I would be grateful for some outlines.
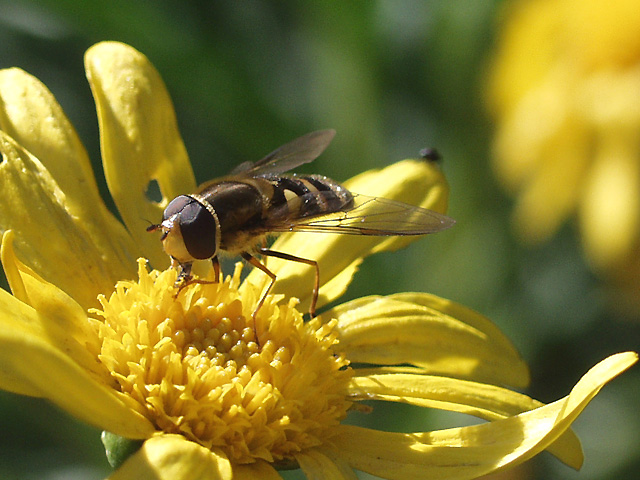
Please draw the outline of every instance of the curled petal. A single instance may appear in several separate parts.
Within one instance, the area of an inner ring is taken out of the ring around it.
[[[377,197],[387,198],[428,209],[443,214],[447,213],[449,194],[449,186],[437,163],[420,160],[405,160],[391,165],[381,170],[371,170],[358,175],[343,183],[351,192]],[[375,237],[376,241],[372,242],[371,253],[396,250],[405,247],[417,238],[410,236],[393,236],[391,237]]]
[[[153,433],[154,429],[150,422],[136,411],[109,387],[79,365],[51,339],[51,330],[45,330],[43,326],[54,329],[40,314],[5,291],[0,289],[0,388],[23,394],[44,397],[76,417],[90,424],[130,438],[145,438]],[[58,331],[54,334],[59,339],[63,336]]]
[[[561,436],[602,387],[637,361],[638,355],[632,351],[611,356],[592,368],[578,383],[567,397],[553,403],[519,415],[481,425],[430,432],[406,434],[374,431],[354,426],[340,425],[341,432],[331,439],[334,446],[352,467],[390,480],[412,478],[447,479],[471,479],[525,461],[544,450]]]
[[[393,373],[393,369],[373,368],[371,369],[357,369],[349,387],[350,393],[355,399],[393,401],[430,408],[434,408],[462,413],[493,421],[515,415],[543,406],[542,403],[520,393],[496,386],[452,378],[401,372]],[[555,442],[547,450],[568,465],[578,468],[582,461],[580,441],[572,430],[568,430]]]
[[[13,231],[7,231],[2,237],[2,243],[0,251],[1,260],[10,286],[15,297],[38,312],[39,326],[53,344],[66,353],[79,365],[98,376],[102,376],[105,372],[100,369],[95,359],[99,349],[98,343],[94,333],[90,328],[84,309],[74,300],[56,286],[46,281],[25,265],[17,258],[13,249]]]
[[[349,387],[350,395],[357,399],[395,401],[424,407],[435,408],[473,415],[488,420],[496,420],[521,413],[544,405],[527,396],[513,391],[496,386],[452,378],[402,372],[394,373],[393,369],[373,368],[369,369],[357,369]]]

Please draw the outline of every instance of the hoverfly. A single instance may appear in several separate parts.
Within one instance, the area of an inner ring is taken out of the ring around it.
[[[311,162],[325,150],[335,135],[335,130],[323,130],[310,133],[285,144],[255,163],[245,162],[232,171],[230,175],[207,182],[193,194],[176,196],[164,210],[162,222],[148,227],[147,231],[161,230],[164,251],[171,257],[173,265],[179,267],[178,283],[182,287],[199,280],[192,279],[191,270],[193,261],[211,259],[217,282],[220,274],[219,253],[239,254],[249,263],[270,277],[271,281],[254,312],[255,316],[275,282],[277,276],[252,255],[271,256],[306,264],[316,268],[315,281],[310,309],[311,317],[315,316],[319,287],[319,267],[316,261],[268,249],[263,245],[267,236],[287,232],[314,232],[344,234],[386,236],[422,235],[442,231],[456,223],[451,218],[433,211],[392,200],[352,193],[335,181],[320,175],[302,175],[285,173],[300,165]]]

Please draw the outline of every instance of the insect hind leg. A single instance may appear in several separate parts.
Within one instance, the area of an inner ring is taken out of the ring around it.
[[[312,299],[309,311],[311,318],[316,317],[316,310],[319,288],[319,268],[318,263],[314,260],[304,258],[280,252],[274,251],[264,248],[259,248],[258,251],[262,256],[270,256],[282,259],[306,264],[314,267],[316,272]],[[256,341],[259,344],[258,336],[256,328],[256,317],[258,312],[264,303],[266,297],[271,290],[276,280],[276,275],[257,259],[247,252],[242,252],[241,256],[248,263],[259,269],[269,276],[271,280],[269,285],[259,301],[252,315],[254,324],[254,332],[256,337]]]
[[[264,248],[259,248],[258,250],[262,256],[269,256],[305,264],[311,266],[315,269],[315,278],[313,291],[309,311],[311,318],[316,317],[316,308],[319,292],[320,275],[319,268],[317,261],[281,252],[271,250]],[[272,283],[267,291],[268,292],[275,281],[275,274],[272,278]],[[263,266],[264,267],[263,272],[267,268]]]

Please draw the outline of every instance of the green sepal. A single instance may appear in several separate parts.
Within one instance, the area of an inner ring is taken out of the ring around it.
[[[107,459],[110,465],[115,469],[121,466],[130,456],[138,451],[143,444],[143,440],[136,440],[128,439],[106,431],[103,431],[101,435],[101,439],[104,446]]]

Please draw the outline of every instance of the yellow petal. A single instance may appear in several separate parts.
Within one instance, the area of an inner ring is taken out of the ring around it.
[[[93,202],[99,199],[96,185],[88,156],[73,127],[52,94],[39,80],[18,68],[0,70],[0,99],[1,104],[0,127],[4,132],[41,161],[67,196],[78,202],[85,196],[85,201],[93,207]],[[84,208],[81,203],[75,207]]]
[[[0,230],[5,231],[10,229],[15,232],[15,248],[19,257],[29,262],[29,266],[48,281],[54,283],[85,307],[97,305],[96,294],[112,291],[116,279],[129,277],[135,274],[133,259],[117,261],[113,250],[104,248],[104,242],[95,242],[95,235],[108,236],[113,232],[105,227],[100,233],[96,232],[96,224],[92,224],[69,209],[65,194],[39,160],[23,149],[0,130],[0,149],[5,159],[0,165]]]
[[[374,368],[370,369],[356,369],[349,386],[349,394],[356,399],[367,399],[400,402],[430,408],[435,408],[467,414],[488,420],[495,420],[518,414],[542,406],[541,402],[536,401],[525,395],[497,386],[453,378],[402,372],[393,373],[393,370]]]
[[[558,14],[559,7],[556,2],[529,2],[509,3],[507,12],[509,21],[504,23],[500,33],[499,47],[491,69],[487,93],[492,108],[497,116],[505,115],[532,89],[542,81],[557,60],[558,49],[554,41],[563,25],[564,18]]]
[[[229,460],[224,456],[201,446],[178,435],[162,435],[147,439],[139,451],[125,462],[115,473],[108,477],[111,480],[232,480],[232,470]]]
[[[316,260],[319,266],[321,286],[318,303],[319,307],[336,299],[344,292],[363,258],[373,253],[398,249],[419,238],[414,236],[392,237],[306,233],[282,234],[271,248],[273,250]],[[437,166],[432,163],[418,160],[406,160],[377,171],[366,172],[344,183],[348,190],[365,195],[387,198],[445,213],[448,199],[448,187],[445,179]],[[268,257],[265,262],[269,269],[278,275],[272,293],[283,293],[301,299],[301,309],[308,309],[315,277],[315,269],[304,264]],[[248,281],[263,287],[269,284],[269,279],[263,272],[255,271],[248,276]]]
[[[565,432],[589,402],[605,384],[635,363],[638,358],[637,353],[627,352],[610,357],[594,367],[581,379],[568,396],[556,402],[510,418],[480,425],[430,432],[409,434],[380,432],[353,426],[341,425],[339,433],[330,441],[352,467],[388,479],[427,478],[432,479],[471,479],[527,460],[546,448]]]
[[[161,220],[164,207],[177,195],[195,191],[196,184],[186,151],[178,131],[173,106],[160,76],[145,56],[129,46],[115,42],[103,42],[92,47],[86,52],[85,63],[86,73],[96,102],[101,138],[101,146],[106,180],[115,202],[130,233],[155,268],[165,268],[168,264],[168,257],[162,251],[160,242],[156,235],[147,234],[146,229],[150,223],[157,223]],[[148,186],[155,179],[163,196],[161,203],[157,203],[147,197]]]
[[[539,159],[535,174],[527,178],[523,185],[514,213],[514,222],[516,230],[522,241],[528,244],[535,244],[548,240],[574,210],[582,191],[581,189],[586,167],[589,160],[587,151],[592,148],[586,126],[572,118],[560,125],[544,143],[537,145]],[[503,157],[505,163],[511,163],[523,148],[524,138],[512,138],[513,143],[518,145],[518,153],[512,151],[510,157]],[[539,122],[549,123],[546,119]]]
[[[610,274],[626,270],[631,263],[637,262],[640,233],[640,181],[640,67],[636,66],[623,71],[609,70],[594,73],[582,82],[580,91],[579,104],[588,120],[597,133],[597,143],[591,147],[593,151],[592,164],[584,186],[580,214],[580,224],[588,257],[595,267]],[[640,20],[640,15],[636,15],[635,21]]]
[[[4,290],[0,290],[0,388],[15,392],[44,397],[81,420],[98,427],[129,438],[146,438],[155,430],[148,420],[133,410],[111,389],[97,381],[95,377],[81,367],[70,357],[53,343],[44,327],[46,323],[35,310],[13,297]]]
[[[372,368],[374,369],[357,369],[349,385],[349,394],[356,399],[392,401],[430,408],[434,408],[462,413],[493,421],[515,415],[543,406],[542,403],[520,393],[496,386],[452,378],[423,375],[412,373],[392,373],[393,369]],[[577,469],[582,462],[582,455],[576,457],[575,452],[581,452],[580,441],[573,431],[569,430],[562,435],[561,439],[550,446],[547,450],[565,463]]]
[[[609,272],[625,268],[628,263],[635,260],[640,236],[640,174],[640,136],[638,132],[640,123],[631,131],[619,128],[603,133],[599,149],[590,171],[588,180],[585,184],[580,213],[580,223],[586,252],[593,265],[602,271]]]
[[[7,231],[2,237],[2,243],[0,254],[7,279],[15,297],[35,309],[43,320],[40,325],[51,342],[68,355],[79,365],[85,369],[99,376],[104,373],[99,369],[96,359],[99,349],[96,335],[90,328],[87,318],[86,313],[79,304],[57,287],[41,278],[32,270],[17,259],[13,249],[13,231]]]
[[[21,374],[6,366],[4,361],[0,359],[0,389],[11,392],[36,397],[42,396],[40,389],[28,382]],[[0,324],[10,312],[19,321],[35,321],[35,312],[29,307],[16,299],[3,290],[0,290]],[[2,356],[4,348],[0,348],[0,356]],[[0,340],[1,345],[3,340]]]
[[[328,450],[321,451],[320,449],[312,449],[299,453],[295,457],[308,480],[357,480],[358,477],[345,461],[337,454]]]
[[[63,193],[64,206],[70,215],[77,218],[95,246],[102,254],[101,262],[94,268],[108,270],[112,283],[126,274],[135,273],[134,260],[139,256],[138,251],[124,228],[107,209],[100,196],[86,151],[69,121],[49,90],[34,77],[17,68],[0,70],[0,128],[18,144],[38,159]],[[13,201],[29,203],[34,200],[19,196]],[[25,217],[18,217],[16,222],[23,222]],[[2,228],[11,228],[3,222]],[[86,262],[95,260],[89,257]],[[2,175],[11,175],[8,171]],[[13,207],[7,204],[7,210]]]
[[[388,365],[410,364],[419,367],[426,373],[458,377],[496,384],[505,384],[523,387],[529,382],[528,368],[509,341],[490,320],[476,312],[436,296],[422,293],[408,293],[384,297],[374,296],[361,298],[341,305],[323,314],[323,318],[337,318],[339,322],[340,342],[339,347],[352,362],[357,362]]]
[[[21,301],[29,305],[28,295],[20,272],[27,267],[20,263],[17,258],[13,247],[15,234],[11,229],[2,234],[1,238],[0,256],[5,276],[14,296]]]

